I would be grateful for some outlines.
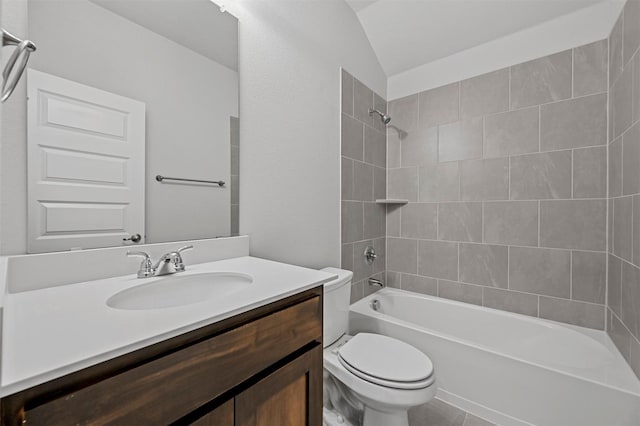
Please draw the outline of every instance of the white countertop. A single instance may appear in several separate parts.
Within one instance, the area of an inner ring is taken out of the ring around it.
[[[152,310],[121,310],[108,307],[105,300],[121,290],[149,282],[157,278],[139,279],[134,275],[99,280],[5,295],[2,346],[2,380],[0,396],[8,395],[65,375],[201,327],[233,316],[325,283],[335,278],[333,274],[247,256],[243,257],[187,266],[187,271],[179,275],[221,271],[246,273],[253,277],[253,283],[244,290],[185,306]]]

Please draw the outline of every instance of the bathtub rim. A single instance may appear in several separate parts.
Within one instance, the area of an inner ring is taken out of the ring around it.
[[[607,387],[640,398],[640,380],[635,375],[626,361],[606,332],[554,321],[472,304],[425,294],[394,288],[384,288],[361,299],[350,305],[349,311],[370,317],[378,317],[417,331],[427,332],[435,336],[480,350],[488,352],[500,357],[504,357],[516,361],[525,363],[579,380],[583,380],[601,386]],[[530,322],[540,322],[553,328],[562,327],[584,335],[603,345],[614,356],[616,363],[620,362],[628,372],[630,377],[635,380],[636,390],[594,379],[537,362],[498,351],[487,346],[475,343],[413,323],[373,310],[370,306],[370,302],[378,296],[394,293],[399,293],[406,296],[425,299],[440,303],[449,304],[473,310],[488,310],[492,313],[507,317],[513,317]]]

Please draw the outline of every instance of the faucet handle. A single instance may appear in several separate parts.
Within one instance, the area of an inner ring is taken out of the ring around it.
[[[141,263],[137,274],[139,278],[143,278],[148,277],[154,275],[154,270],[150,256],[146,253],[141,251],[127,251],[126,255],[129,257],[142,257],[143,259]]]
[[[194,246],[192,245],[189,245],[182,247],[176,250],[176,253],[180,254],[184,251],[190,250],[194,248]]]

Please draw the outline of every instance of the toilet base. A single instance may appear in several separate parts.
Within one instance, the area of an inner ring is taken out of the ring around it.
[[[385,412],[376,410],[368,406],[365,406],[362,426],[378,426],[382,425],[389,426],[408,426],[408,411],[405,410],[393,412]]]

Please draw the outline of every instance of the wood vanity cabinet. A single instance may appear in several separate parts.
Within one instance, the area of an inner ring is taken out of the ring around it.
[[[236,316],[164,341],[3,398],[1,402],[3,425],[83,425],[88,424],[145,425],[250,426],[295,426],[302,425],[321,426],[322,419],[322,287],[318,287]]]

